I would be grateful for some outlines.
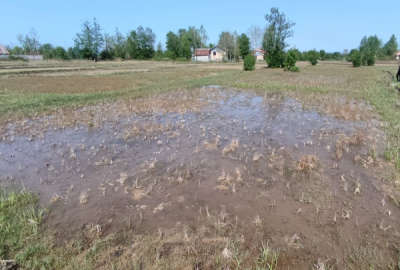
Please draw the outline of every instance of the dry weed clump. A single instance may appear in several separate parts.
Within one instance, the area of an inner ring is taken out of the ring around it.
[[[239,144],[239,140],[237,139],[233,139],[229,145],[225,146],[222,152],[225,157],[227,154],[236,152],[237,148],[238,150]]]
[[[304,155],[297,163],[297,168],[296,166],[297,171],[308,174],[312,172],[314,170],[318,168],[319,164],[319,159],[314,155]]]
[[[336,147],[335,153],[337,160],[340,160],[343,156],[344,152],[348,153],[349,151],[350,153],[350,146],[358,146],[364,144],[365,140],[365,136],[360,132],[358,132],[350,137],[343,135],[336,141],[335,149]]]

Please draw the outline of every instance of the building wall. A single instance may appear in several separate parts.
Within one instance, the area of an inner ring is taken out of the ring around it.
[[[17,57],[24,58],[22,59],[29,60],[43,60],[43,56],[41,55],[14,55]]]
[[[264,61],[264,55],[259,54],[257,55],[256,56],[256,60],[259,61]]]
[[[213,51],[211,51],[211,56],[210,54],[211,61],[223,61],[224,57],[224,53],[219,52],[221,51],[215,50]],[[214,54],[215,51],[215,56]]]
[[[194,56],[194,61],[204,62],[208,62],[210,61],[209,56]]]

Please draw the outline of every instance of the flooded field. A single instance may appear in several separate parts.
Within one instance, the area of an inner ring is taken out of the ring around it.
[[[261,246],[279,254],[278,269],[330,269],[335,266],[339,269],[367,269],[369,263],[396,263],[400,241],[400,210],[389,180],[393,167],[382,159],[386,140],[381,123],[373,117],[361,117],[371,114],[372,109],[363,103],[341,97],[331,103],[359,111],[359,117],[339,117],[333,106],[322,107],[303,103],[300,99],[279,94],[243,91],[217,86],[208,86],[185,91],[179,90],[146,98],[112,101],[78,109],[61,109],[50,115],[6,123],[0,133],[0,181],[7,186],[23,186],[39,194],[42,205],[50,209],[44,226],[55,231],[59,242],[65,242],[83,233],[88,238],[89,232],[101,237],[121,231],[128,231],[136,235],[154,235],[165,240],[157,252],[159,259],[182,257],[192,244],[200,248],[197,262],[187,261],[188,269],[208,269],[213,267],[206,258],[211,256],[220,258],[222,265],[236,265],[238,248],[256,254]],[[140,240],[131,246],[123,248],[122,257],[140,261]]]

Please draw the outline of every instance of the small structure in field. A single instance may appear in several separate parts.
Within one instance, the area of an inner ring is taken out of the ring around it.
[[[0,44],[0,55],[9,55],[9,52],[6,47]]]
[[[264,59],[265,51],[261,49],[256,49],[254,50],[253,51],[253,56],[255,56],[257,61],[264,61]]]
[[[9,55],[9,52],[6,47],[0,44],[0,59],[8,59]]]
[[[216,61],[214,62],[222,61],[224,61],[223,60],[225,56],[225,51],[217,47],[213,47],[215,48],[203,48],[195,49],[195,51],[192,58],[193,60],[194,61],[205,62],[209,62]]]
[[[395,54],[396,60],[400,60],[400,51],[399,51]]]

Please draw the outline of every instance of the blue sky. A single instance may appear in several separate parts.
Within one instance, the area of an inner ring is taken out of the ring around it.
[[[301,50],[312,49],[324,49],[328,51],[341,51],[357,47],[362,36],[377,34],[385,43],[393,33],[400,38],[399,17],[400,4],[398,0],[385,0],[381,1],[371,0],[338,0],[334,1],[314,0],[297,1],[293,0],[248,0],[244,1],[228,0],[200,0],[192,1],[160,0],[132,1],[124,0],[73,0],[65,1],[43,0],[1,0],[0,31],[0,43],[7,45],[17,45],[17,34],[29,32],[32,27],[37,31],[42,43],[49,42],[53,44],[67,47],[73,45],[73,39],[84,21],[96,17],[105,32],[113,33],[117,26],[121,32],[126,33],[140,25],[152,28],[157,37],[157,41],[164,43],[166,33],[171,30],[175,31],[181,28],[204,25],[208,33],[209,42],[217,43],[220,31],[232,31],[236,30],[240,33],[246,32],[251,25],[265,26],[264,15],[273,7],[277,7],[296,23],[294,37],[289,40],[290,45]]]

